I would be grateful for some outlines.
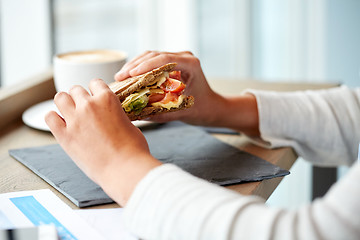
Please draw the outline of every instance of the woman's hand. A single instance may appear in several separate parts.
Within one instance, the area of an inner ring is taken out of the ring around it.
[[[180,70],[182,78],[186,85],[185,94],[194,96],[195,100],[194,106],[189,109],[170,113],[162,114],[151,118],[150,120],[161,122],[176,120],[180,120],[191,124],[198,125],[225,127],[231,128],[245,133],[249,135],[258,136],[259,134],[257,105],[255,97],[250,94],[240,95],[236,97],[225,97],[218,94],[210,88],[202,70],[199,59],[189,52],[183,52],[173,53],[165,52],[147,51],[127,63],[115,76],[116,81],[121,81],[129,77],[139,75],[171,62],[177,62],[176,70]]]
[[[173,62],[177,63],[175,70],[181,70],[182,81],[186,84],[185,94],[194,96],[195,100],[194,106],[189,109],[181,111],[159,115],[150,119],[152,120],[161,122],[175,120],[181,120],[188,123],[198,125],[216,125],[219,116],[213,110],[221,106],[223,97],[213,91],[208,84],[201,67],[199,59],[189,52],[182,52],[174,53],[162,52],[148,51],[128,62],[115,76],[115,80],[120,81],[132,76],[136,76],[154,69],[168,63]]]
[[[158,160],[154,159],[150,154],[148,146],[146,141],[139,129],[132,125],[128,118],[125,114],[118,99],[102,80],[92,80],[89,86],[92,96],[83,88],[79,86],[74,86],[68,93],[62,92],[56,94],[54,101],[63,117],[59,116],[56,112],[49,112],[46,116],[45,120],[54,136],[62,147],[73,160],[89,177],[97,183],[116,201],[120,204],[124,205],[138,182],[153,168],[161,164]]]

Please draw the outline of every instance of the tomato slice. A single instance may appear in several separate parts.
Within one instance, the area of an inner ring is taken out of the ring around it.
[[[171,71],[169,74],[169,78],[176,79],[177,80],[181,80],[181,71]]]
[[[170,78],[168,78],[160,87],[163,91],[167,92],[178,93],[182,92],[185,88],[185,84],[178,80]]]
[[[177,93],[167,92],[165,95],[165,96],[160,102],[164,104],[166,104],[170,102],[176,102],[178,99],[179,95]]]
[[[164,99],[165,95],[165,93],[154,93],[150,95],[149,98],[148,104],[152,104],[151,103],[162,101],[160,100]]]

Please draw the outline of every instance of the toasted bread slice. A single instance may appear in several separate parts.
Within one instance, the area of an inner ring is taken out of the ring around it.
[[[126,97],[135,92],[147,86],[154,84],[157,78],[165,72],[169,72],[178,64],[174,63],[169,63],[153,70],[138,76],[131,77],[125,80],[118,82],[113,82],[109,84],[110,89],[118,96],[120,101],[122,102]]]

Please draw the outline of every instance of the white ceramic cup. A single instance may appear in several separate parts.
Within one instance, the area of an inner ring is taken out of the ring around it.
[[[58,54],[54,57],[54,81],[57,92],[63,91],[68,92],[71,87],[75,85],[80,85],[88,90],[88,86],[91,79],[98,78],[102,79],[107,83],[113,82],[115,73],[119,71],[126,62],[127,54],[121,51],[113,50],[91,50],[87,51],[81,51]]]

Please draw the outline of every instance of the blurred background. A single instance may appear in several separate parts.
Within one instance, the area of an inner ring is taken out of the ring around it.
[[[0,86],[9,86],[20,83],[29,77],[51,67],[53,54],[71,51],[108,48],[126,51],[131,59],[146,50],[178,51],[190,50],[200,59],[207,78],[223,77],[235,79],[255,79],[265,81],[303,82],[318,83],[329,82],[346,84],[352,87],[360,85],[360,0],[193,0],[18,0],[0,0]],[[292,208],[311,201],[311,181],[312,167],[301,158],[292,169],[292,174],[285,179],[268,201],[268,205],[281,206]],[[339,177],[347,169],[340,168]]]

